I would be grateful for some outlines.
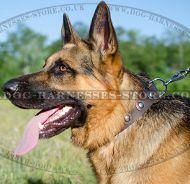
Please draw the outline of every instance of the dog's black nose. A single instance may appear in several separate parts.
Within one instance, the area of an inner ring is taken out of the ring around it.
[[[2,88],[5,93],[11,93],[11,94],[18,90],[19,83],[18,80],[13,79],[8,81],[3,85],[3,87]]]

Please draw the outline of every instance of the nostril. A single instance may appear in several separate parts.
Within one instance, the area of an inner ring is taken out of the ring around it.
[[[17,80],[13,79],[11,80],[10,80],[3,85],[3,91],[7,93],[7,92],[10,93],[15,93],[13,92],[17,91],[19,82]]]

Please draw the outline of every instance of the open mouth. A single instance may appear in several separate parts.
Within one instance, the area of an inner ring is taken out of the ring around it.
[[[40,138],[41,139],[46,138],[50,138],[54,136],[59,134],[68,128],[73,127],[78,127],[83,125],[84,124],[85,116],[85,108],[75,102],[76,103],[71,103],[62,105],[58,105],[58,106],[42,110],[32,118],[26,127],[22,138],[14,153],[17,156],[21,156],[27,153],[33,149],[37,144]]]
[[[61,106],[54,109],[55,112],[48,117],[45,121],[41,122],[38,123],[39,128],[40,130],[39,134],[39,138],[49,138],[54,136],[60,133],[66,129],[72,126],[72,123],[73,125],[75,121],[77,121],[81,114],[81,112],[77,107],[69,105],[67,107],[67,105],[65,106]]]

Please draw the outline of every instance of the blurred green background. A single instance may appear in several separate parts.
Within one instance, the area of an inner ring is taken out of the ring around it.
[[[86,157],[86,152],[74,146],[70,142],[70,130],[47,141],[42,141],[39,146],[25,157],[26,159],[46,165],[49,164],[56,168],[62,168],[67,170],[66,174],[57,174],[21,165],[6,159],[7,156],[1,151],[7,149],[12,151],[19,140],[27,121],[37,112],[30,110],[21,110],[11,104],[6,100],[0,100],[1,134],[0,152],[2,157],[0,163],[0,183],[22,184],[27,183],[31,184],[56,183],[92,184],[96,182],[92,169]],[[182,35],[168,31],[167,30],[159,40],[156,36],[149,36],[141,35],[138,31],[132,30],[126,30],[122,27],[117,27],[116,30],[125,67],[136,73],[142,72],[147,74],[151,78],[160,77],[167,79],[178,70],[190,67],[190,44]],[[47,36],[41,34],[22,24],[19,24],[15,32],[9,32],[6,40],[0,43],[0,87],[7,80],[17,76],[38,71],[43,66],[45,58],[55,52],[61,49],[61,41],[57,40],[49,43]],[[173,84],[169,87],[170,92],[187,92],[189,95],[189,76],[188,78]],[[87,25],[81,22],[78,22],[73,25],[83,39],[87,37],[88,31]]]
[[[167,79],[178,70],[184,69],[190,66],[190,44],[184,36],[170,31],[165,31],[162,37],[158,39],[156,36],[145,36],[134,30],[126,30],[122,27],[115,27],[120,45],[120,49],[125,67],[135,73],[144,72],[151,78],[160,77]],[[32,30],[32,29],[21,24],[17,26],[17,30],[8,34],[7,38],[4,42],[0,42],[0,87],[8,79],[21,75],[37,71],[43,66],[45,58],[55,52],[61,49],[61,41],[57,40],[47,44],[48,40],[47,36],[43,35]],[[189,80],[186,79],[172,84],[169,88],[170,91],[189,91]],[[81,37],[86,38],[88,34],[88,26],[81,22],[78,22],[73,25]]]

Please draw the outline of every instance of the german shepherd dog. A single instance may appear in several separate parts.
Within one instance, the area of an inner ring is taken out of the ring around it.
[[[88,151],[88,156],[100,184],[190,184],[190,153],[189,149],[190,143],[190,99],[186,98],[171,96],[167,98],[157,99],[151,107],[129,127],[125,128],[125,116],[135,108],[136,100],[130,98],[126,99],[121,98],[122,91],[135,91],[139,92],[148,86],[146,77],[134,74],[128,70],[124,69],[121,56],[118,49],[118,44],[115,31],[112,23],[108,6],[104,2],[100,2],[95,11],[90,28],[88,40],[81,39],[74,30],[66,14],[64,14],[63,19],[62,36],[64,45],[61,50],[48,57],[42,70],[36,73],[26,75],[10,80],[4,84],[3,90],[9,98],[13,104],[19,107],[29,109],[42,109],[30,122],[25,132],[23,139],[15,152],[18,156],[24,154],[32,149],[36,144],[39,138],[49,138],[63,132],[66,128],[71,128],[72,135],[71,138],[73,143],[82,147]],[[86,96],[83,92],[103,92],[108,94],[114,91],[117,98],[98,98]],[[66,91],[80,91],[81,95],[72,95]],[[15,98],[15,93],[21,94],[22,98]],[[53,94],[55,98],[49,98]]]

